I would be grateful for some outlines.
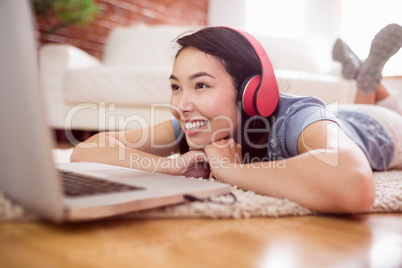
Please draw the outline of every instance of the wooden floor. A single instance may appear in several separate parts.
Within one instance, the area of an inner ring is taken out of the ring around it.
[[[0,223],[0,268],[25,267],[89,267],[121,268],[128,267],[189,267],[193,268],[202,267],[305,267],[312,268],[382,267],[402,268],[402,212],[393,214],[366,214],[351,216],[322,216],[267,218],[258,218],[234,220],[184,219],[156,220],[105,220],[96,222],[62,225],[55,225],[43,222]],[[58,148],[66,148],[70,147],[59,144]]]
[[[320,216],[272,218],[259,218],[236,220],[181,219],[161,220],[111,220],[96,222],[65,225],[54,225],[47,223],[0,223],[0,267],[8,268],[15,267],[114,267],[118,268],[129,267],[256,267],[402,267],[402,213],[397,214],[370,214],[344,217]]]

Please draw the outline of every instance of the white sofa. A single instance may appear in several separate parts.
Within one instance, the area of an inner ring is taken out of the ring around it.
[[[101,131],[106,130],[136,128],[169,119],[171,115],[168,107],[170,96],[169,77],[171,72],[175,54],[174,41],[181,33],[194,29],[184,27],[166,26],[142,26],[119,27],[111,31],[105,45],[103,59],[100,61],[74,46],[63,44],[46,44],[41,47],[40,56],[41,79],[45,94],[45,104],[48,112],[50,127],[58,129],[73,129]],[[320,98],[327,103],[337,102],[344,103],[352,102],[356,89],[355,83],[341,78],[339,74],[340,66],[331,61],[330,47],[322,38],[315,36],[300,38],[287,38],[256,36],[265,48],[274,65],[281,90],[287,93],[307,96],[312,95]]]

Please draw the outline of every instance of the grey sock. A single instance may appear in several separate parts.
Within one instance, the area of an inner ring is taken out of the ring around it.
[[[402,27],[397,24],[389,24],[378,32],[372,41],[369,56],[363,64],[359,73],[357,77],[357,84],[358,90],[362,93],[366,94],[370,94],[377,90],[382,78],[382,71],[385,64],[389,59],[392,56],[397,53],[402,45]]]
[[[342,65],[342,76],[346,79],[355,79],[361,67],[362,63],[355,53],[354,53],[346,43],[340,39],[339,40],[338,38],[333,47],[332,56],[334,60],[340,62]]]

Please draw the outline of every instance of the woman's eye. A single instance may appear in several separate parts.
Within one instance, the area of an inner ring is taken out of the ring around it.
[[[175,84],[171,85],[172,92],[173,91],[181,90],[179,89],[181,88],[177,85],[173,85]]]
[[[208,88],[208,85],[201,83],[197,83],[196,85],[196,89],[207,88]]]

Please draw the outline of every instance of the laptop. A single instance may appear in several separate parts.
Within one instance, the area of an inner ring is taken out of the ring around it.
[[[209,181],[152,173],[126,168],[96,163],[66,163],[56,165],[51,156],[52,138],[46,122],[39,83],[37,51],[38,47],[35,41],[32,16],[28,0],[1,0],[0,5],[0,79],[1,83],[0,110],[1,135],[0,142],[1,157],[0,164],[0,191],[11,199],[48,220],[56,222],[93,220],[135,211],[184,202],[188,196],[204,199],[216,195],[226,194],[230,192],[230,186]],[[87,184],[95,183],[109,190],[98,191],[88,190]],[[58,168],[66,175],[63,184]],[[76,189],[66,188],[65,183],[75,186],[80,186]],[[110,188],[116,189],[110,192]]]

